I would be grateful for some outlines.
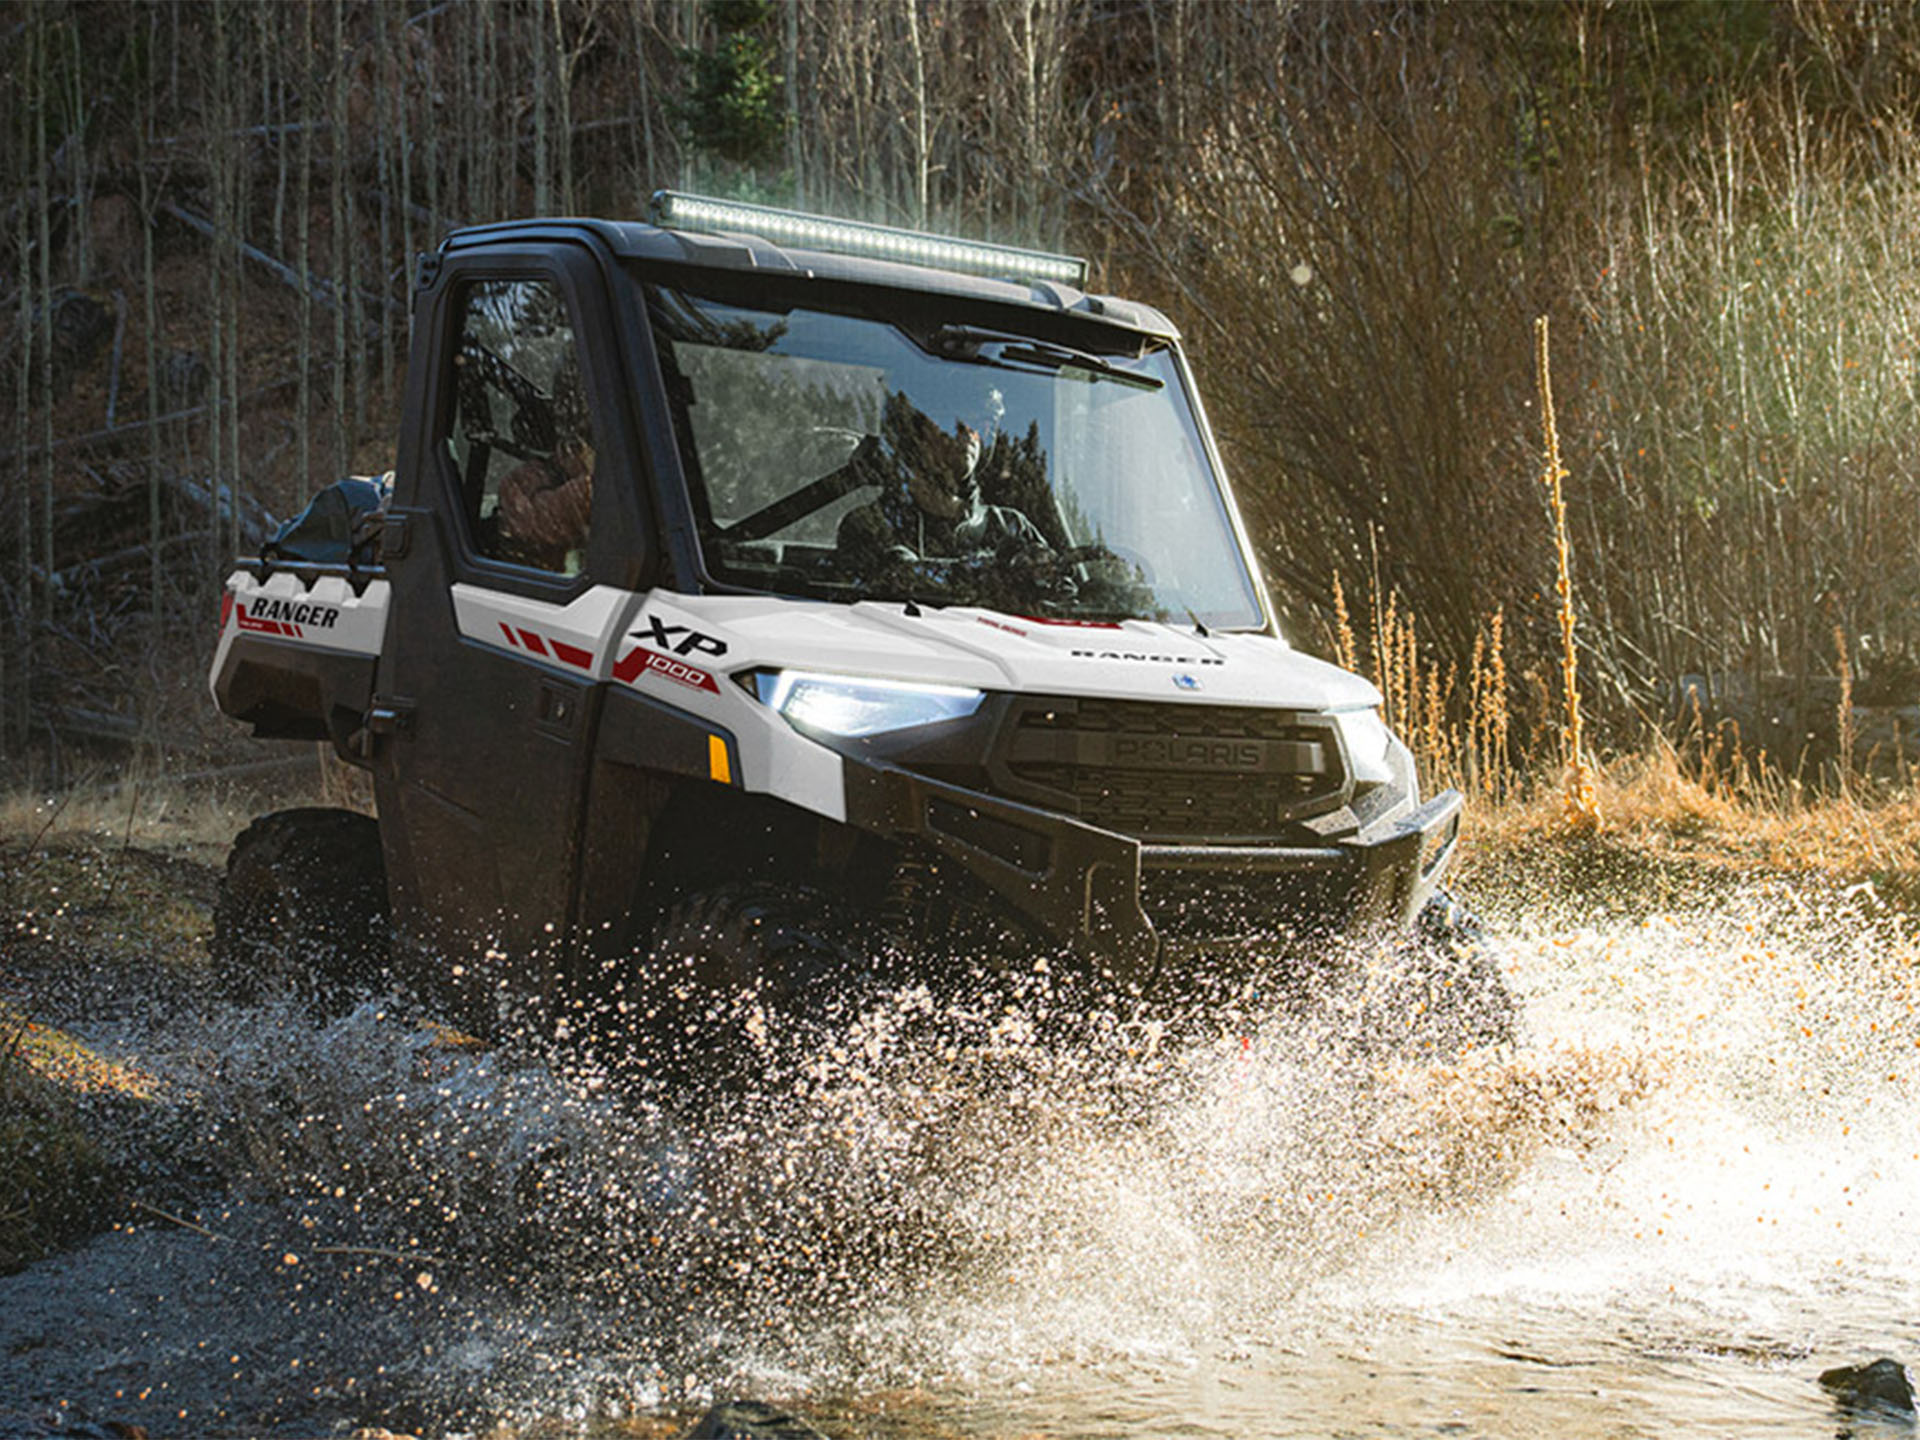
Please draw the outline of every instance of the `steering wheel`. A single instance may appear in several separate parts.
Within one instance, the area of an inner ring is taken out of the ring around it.
[[[552,402],[522,371],[484,344],[469,337],[464,339],[456,358],[456,389],[467,425],[472,430],[486,432],[490,444],[522,460],[549,455],[557,444]],[[508,426],[508,435],[493,429],[487,395],[489,389],[504,392],[513,406]]]
[[[1129,578],[1148,585],[1156,584],[1156,576],[1150,563],[1136,550],[1129,547],[1116,546],[1101,541],[1069,547],[1055,553],[1056,561],[1065,567],[1100,561],[1116,561],[1131,568],[1133,574]]]

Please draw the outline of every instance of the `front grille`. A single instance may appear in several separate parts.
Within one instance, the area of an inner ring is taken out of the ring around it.
[[[1359,879],[1351,865],[1326,865],[1287,871],[1142,870],[1141,903],[1157,932],[1167,941],[1192,943],[1290,939],[1337,929],[1354,911]]]
[[[1338,738],[1330,722],[1270,709],[1064,698],[1025,700],[1010,713],[997,747],[1006,772],[1027,794],[1015,797],[1070,810],[1088,823],[1147,841],[1174,843],[1270,843],[1287,839],[1288,823],[1333,809],[1343,802],[1348,784]]]

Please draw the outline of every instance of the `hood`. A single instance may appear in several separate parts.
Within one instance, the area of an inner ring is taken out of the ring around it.
[[[758,668],[810,669],[839,674],[968,686],[990,691],[1121,698],[1215,705],[1251,705],[1308,711],[1377,707],[1381,696],[1371,683],[1328,663],[1300,653],[1272,635],[1216,632],[1202,637],[1193,627],[1134,620],[1110,623],[1047,621],[967,607],[923,608],[916,615],[897,602],[868,602],[846,605],[764,597],[686,596],[655,591],[642,608],[722,642],[727,672]]]

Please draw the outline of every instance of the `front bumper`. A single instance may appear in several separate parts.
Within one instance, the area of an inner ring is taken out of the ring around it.
[[[1047,935],[1070,945],[1113,982],[1141,989],[1178,959],[1271,941],[1277,925],[1299,931],[1349,930],[1409,924],[1438,885],[1456,847],[1462,802],[1457,790],[1440,793],[1410,813],[1313,847],[1280,847],[1147,844],[1049,811],[969,790],[886,764],[847,759],[847,820],[896,841],[918,840],[965,869]]]

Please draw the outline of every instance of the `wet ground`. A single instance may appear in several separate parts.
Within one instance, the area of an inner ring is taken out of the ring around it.
[[[961,1007],[895,995],[755,1102],[721,1106],[696,1127],[536,1045],[477,1051],[378,1002],[318,1029],[291,1007],[221,1008],[179,967],[76,963],[15,947],[0,992],[150,1082],[121,1123],[156,1158],[129,1186],[118,1228],[0,1282],[0,1436],[136,1422],[157,1436],[324,1435],[365,1423],[436,1434],[666,1433],[720,1395],[781,1399],[833,1436],[1907,1435],[1895,1419],[1842,1415],[1814,1379],[1827,1366],[1885,1355],[1920,1362],[1920,1037],[1911,939],[1868,893],[1820,896],[1767,883],[1652,915],[1570,913],[1546,902],[1493,905],[1501,963],[1524,1006],[1519,1048],[1442,1060],[1356,1048],[1343,1028],[1255,1004],[1172,1037],[1098,1025],[1062,1045],[1044,992],[984,995]]]

